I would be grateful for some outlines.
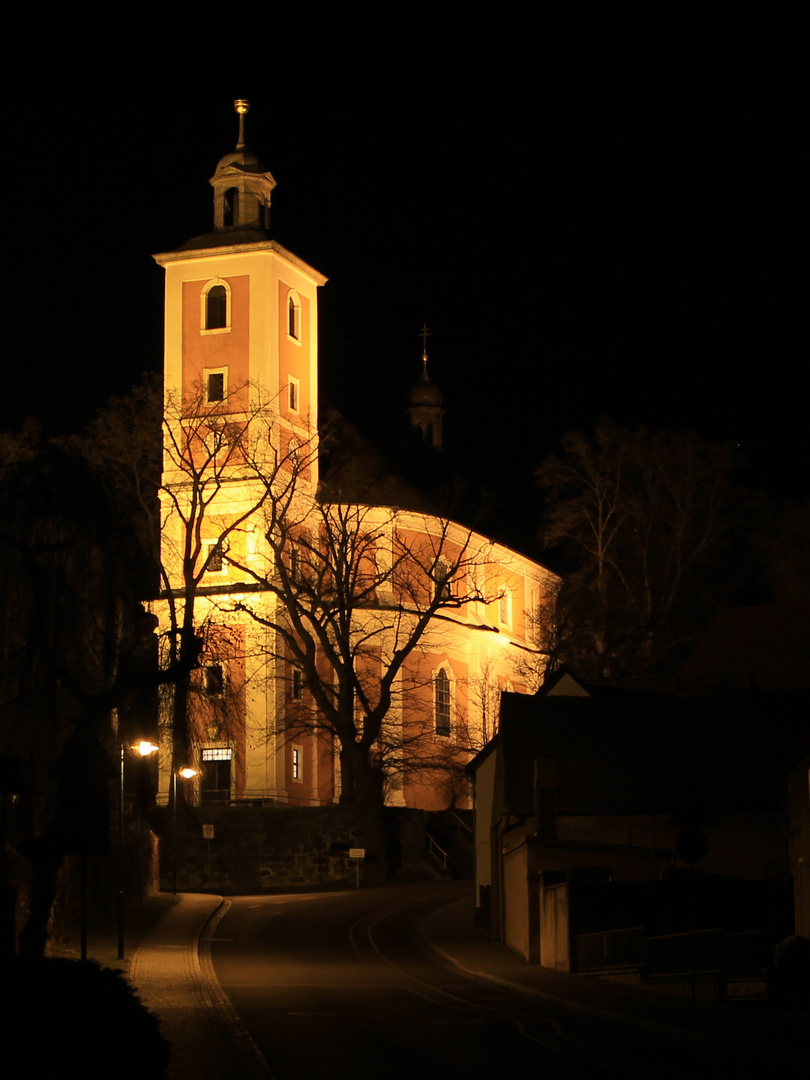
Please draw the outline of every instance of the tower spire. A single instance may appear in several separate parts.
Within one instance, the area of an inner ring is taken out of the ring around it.
[[[245,117],[250,107],[248,99],[235,99],[234,108],[239,118],[238,140],[235,150],[228,153],[221,159],[210,182],[214,190],[214,224],[216,232],[251,231],[258,233],[255,239],[264,239],[269,225],[269,215],[272,189],[276,186],[274,178],[258,161],[245,143]]]
[[[427,349],[427,337],[430,336],[430,332],[425,322],[423,326],[419,334],[422,339],[423,378],[427,380],[427,362],[428,358]]]
[[[442,418],[445,411],[442,407],[442,390],[430,381],[427,369],[428,358],[427,347],[427,338],[431,335],[427,326],[424,322],[419,334],[422,339],[422,371],[420,379],[411,388],[411,405],[409,409],[412,428],[420,432],[424,441],[429,445],[439,449],[442,449]]]

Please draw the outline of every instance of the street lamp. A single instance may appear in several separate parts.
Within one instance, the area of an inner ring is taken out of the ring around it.
[[[117,925],[118,935],[118,951],[117,955],[119,960],[124,959],[124,770],[125,754],[127,747],[122,738],[120,744],[119,822],[118,880]],[[158,752],[158,746],[147,740],[141,740],[137,744],[130,746],[131,750],[136,751],[142,758]]]
[[[173,768],[172,777],[173,828],[172,851],[172,894],[177,895],[177,841],[178,837],[177,820],[177,779],[178,775],[185,780],[191,779],[198,774],[198,770],[190,767]]]

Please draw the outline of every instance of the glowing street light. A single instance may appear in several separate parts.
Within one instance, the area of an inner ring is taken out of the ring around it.
[[[178,837],[177,822],[177,779],[178,775],[185,780],[189,780],[198,775],[199,770],[187,766],[173,769],[172,776],[173,829],[172,848],[172,894],[177,895],[177,841]]]
[[[122,738],[120,744],[119,821],[118,886],[117,922],[118,938],[118,950],[117,955],[119,960],[124,959],[124,770],[125,754],[127,746]],[[138,753],[142,757],[146,757],[158,751],[158,746],[147,740],[141,740],[128,748]]]

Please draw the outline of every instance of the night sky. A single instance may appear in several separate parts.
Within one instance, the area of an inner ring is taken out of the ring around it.
[[[807,341],[799,326],[800,179],[804,179],[803,118],[798,107],[784,102],[716,102],[338,101],[330,103],[253,98],[246,141],[276,178],[270,235],[328,276],[320,307],[321,406],[334,405],[371,432],[406,424],[409,385],[420,375],[420,326],[430,325],[430,374],[445,392],[445,443],[474,467],[518,490],[566,429],[590,430],[600,414],[624,424],[683,429],[738,444],[751,481],[784,493],[807,494]],[[79,426],[111,393],[124,391],[143,370],[161,370],[163,273],[150,257],[211,229],[212,197],[208,182],[220,157],[236,144],[237,121],[230,100],[33,100],[5,102],[6,186],[6,384],[0,424],[14,427],[27,412],[41,416],[55,430]]]

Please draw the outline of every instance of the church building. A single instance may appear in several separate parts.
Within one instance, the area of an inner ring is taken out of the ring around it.
[[[156,608],[167,664],[194,640],[200,654],[186,683],[168,690],[161,721],[161,790],[165,795],[182,765],[197,771],[189,782],[198,801],[263,800],[315,806],[362,794],[374,783],[388,804],[433,809],[469,804],[462,767],[494,735],[501,689],[532,693],[543,676],[536,613],[550,610],[559,580],[542,566],[405,496],[395,483],[372,498],[355,484],[324,483],[319,474],[329,433],[318,429],[318,292],[327,278],[272,238],[268,220],[275,181],[244,143],[245,102],[238,101],[239,135],[236,149],[222,157],[210,182],[214,193],[214,230],[154,259],[165,269],[165,383],[164,466],[161,505],[162,589]],[[429,447],[441,447],[442,393],[428,380],[425,350],[422,377],[412,393],[411,422]]]

